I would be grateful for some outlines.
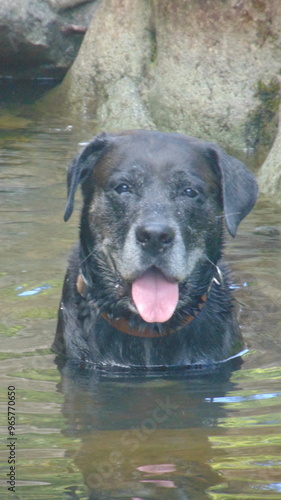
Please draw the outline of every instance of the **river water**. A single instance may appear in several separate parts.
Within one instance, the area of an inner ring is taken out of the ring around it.
[[[241,327],[249,349],[244,356],[241,368],[232,372],[198,376],[176,377],[162,376],[145,378],[96,376],[87,372],[73,374],[66,369],[61,373],[54,361],[55,357],[50,349],[55,330],[57,310],[68,253],[76,239],[79,214],[79,202],[70,221],[66,225],[62,220],[65,203],[65,170],[70,158],[77,151],[78,143],[88,140],[95,132],[90,120],[82,117],[79,123],[68,121],[43,106],[23,105],[11,99],[0,109],[0,214],[1,234],[0,305],[1,309],[0,330],[1,464],[0,499],[68,500],[105,499],[144,500],[250,500],[281,499],[281,240],[279,234],[258,234],[254,230],[257,226],[269,225],[274,229],[281,229],[281,209],[262,197],[254,210],[241,225],[235,240],[227,239],[226,256],[233,270],[233,289],[241,308]],[[16,412],[15,434],[8,426],[8,401],[10,409]],[[16,487],[13,491],[11,461],[15,457]]]

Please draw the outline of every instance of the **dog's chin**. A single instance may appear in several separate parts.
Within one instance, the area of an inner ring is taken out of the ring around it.
[[[133,276],[123,277],[120,272],[116,273],[110,273],[111,279],[108,280],[109,272],[105,281],[107,293],[101,297],[98,306],[104,311],[109,313],[114,317],[130,317],[133,323],[144,324],[171,324],[177,321],[182,316],[182,312],[190,309],[191,313],[194,306],[194,294],[190,294],[189,278],[183,279],[176,277],[156,266],[151,266],[143,270],[138,270],[134,272]]]

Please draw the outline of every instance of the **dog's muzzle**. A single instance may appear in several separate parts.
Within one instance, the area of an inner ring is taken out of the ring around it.
[[[162,252],[168,248],[173,244],[176,234],[174,228],[170,225],[159,222],[152,221],[148,221],[139,225],[138,225],[135,232],[136,236],[137,243],[140,244],[143,250],[150,253],[155,255],[159,252]]]

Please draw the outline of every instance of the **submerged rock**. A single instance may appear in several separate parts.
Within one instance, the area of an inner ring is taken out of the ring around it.
[[[255,234],[272,237],[280,236],[280,230],[277,228],[273,226],[267,225],[262,225],[264,226],[259,226],[254,229],[253,231]]]

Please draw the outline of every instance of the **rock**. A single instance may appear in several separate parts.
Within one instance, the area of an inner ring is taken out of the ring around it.
[[[72,2],[37,0],[1,0],[0,5],[0,63],[1,71],[0,76],[14,76],[27,78],[48,76],[61,78],[71,65],[76,56],[83,39],[83,35],[72,31],[69,35],[63,34],[63,26],[68,25],[77,25],[87,27],[97,5],[94,1],[86,4],[77,6],[81,1]],[[58,7],[62,5],[72,7],[76,5],[75,9],[68,9],[58,13]]]
[[[223,1],[149,0],[102,0],[87,32],[78,55],[61,86],[61,90],[53,94],[57,103],[64,101],[66,110],[72,107],[78,115],[85,114],[95,117],[100,128],[149,127],[186,133],[217,142],[231,150],[245,150],[248,145],[245,129],[249,115],[257,106],[255,94],[258,81],[269,81],[280,72],[281,20],[281,0],[233,0]]]
[[[114,129],[139,127],[144,128],[151,128],[155,127],[143,98],[142,91],[145,91],[144,80],[144,74],[151,56],[151,41],[147,29],[150,23],[151,15],[151,9],[147,3],[142,0],[135,0],[109,1],[105,0],[100,3],[92,22],[86,34],[80,50],[82,54],[74,62],[75,68],[68,73],[63,84],[58,91],[53,93],[55,105],[59,108],[61,102],[63,107],[63,113],[75,113],[84,115],[88,112],[93,115],[100,127]]]
[[[258,177],[258,181],[261,192],[265,193],[270,199],[279,204],[281,204],[281,110],[280,108],[279,119],[279,123],[278,132],[274,143],[267,157],[260,170]]]
[[[273,237],[280,236],[280,232],[278,228],[277,228],[273,226],[266,225],[262,226],[259,226],[255,228],[253,232],[256,234],[266,236]]]
[[[52,9],[59,10],[69,8],[77,7],[77,6],[82,4],[91,2],[93,0],[47,0]]]

